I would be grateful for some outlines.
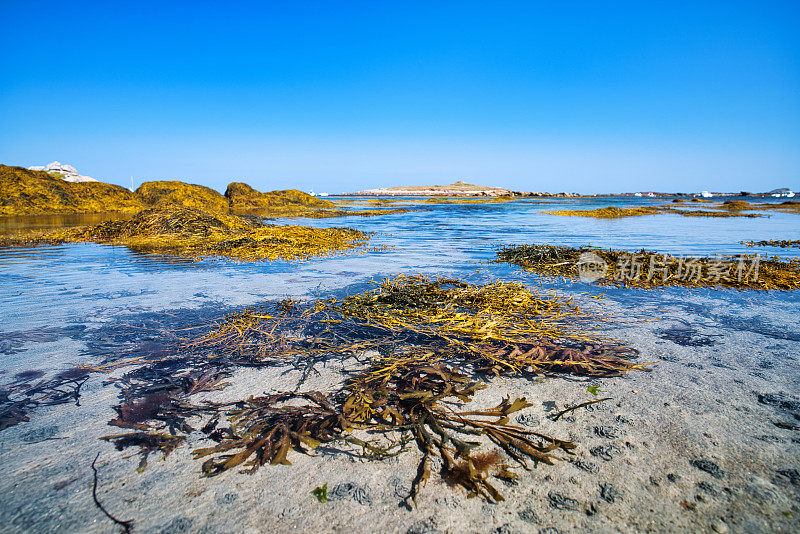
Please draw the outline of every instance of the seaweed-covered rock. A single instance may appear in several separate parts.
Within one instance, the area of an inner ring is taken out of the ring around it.
[[[258,191],[243,183],[235,182],[228,185],[225,195],[229,202],[231,210],[236,213],[257,213],[263,215],[283,215],[294,212],[302,212],[314,209],[325,209],[334,207],[333,203],[294,189],[264,193]]]
[[[146,204],[160,209],[180,207],[197,209],[222,213],[227,213],[229,208],[227,199],[215,190],[204,186],[175,181],[150,181],[142,184],[136,191],[136,195]]]
[[[34,171],[20,167],[0,165],[0,215],[53,214],[76,213],[124,212],[133,213],[145,208],[144,203],[133,193],[121,186],[96,181],[70,182],[44,171]]]

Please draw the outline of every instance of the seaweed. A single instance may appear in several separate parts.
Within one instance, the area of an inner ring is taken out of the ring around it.
[[[327,482],[321,486],[314,488],[311,493],[317,498],[318,502],[323,503],[323,504],[328,502],[327,487]]]
[[[759,241],[740,241],[740,243],[748,247],[768,247],[791,248],[800,248],[800,240],[763,240]]]
[[[213,189],[204,186],[176,181],[149,181],[142,184],[137,188],[135,194],[141,199],[143,203],[151,208],[162,210],[180,208],[191,208],[216,213],[229,213],[229,200]]]
[[[225,197],[229,202],[231,211],[235,213],[257,213],[263,216],[283,216],[287,214],[294,214],[315,209],[326,209],[333,208],[334,204],[327,200],[321,199],[295,189],[262,193],[243,183],[233,182],[226,188]]]
[[[93,241],[99,243],[125,246],[135,252],[180,257],[195,260],[205,257],[222,257],[243,261],[274,260],[301,260],[316,256],[340,253],[361,248],[369,238],[368,234],[348,228],[314,228],[290,225],[282,226],[266,226],[258,220],[222,213],[211,213],[191,208],[146,209],[129,220],[105,222],[95,226],[70,228],[53,231],[0,237],[0,246],[29,246]]]
[[[67,371],[63,371],[48,379],[41,379],[34,383],[28,381],[44,376],[38,372],[24,372],[17,376],[15,381],[0,387],[0,431],[15,425],[29,420],[27,413],[39,406],[52,406],[73,402],[80,407],[81,388],[88,379],[90,373],[80,368],[74,368]]]
[[[639,216],[665,214],[675,214],[688,217],[713,217],[717,218],[734,217],[761,217],[764,215],[758,214],[750,214],[738,213],[739,208],[724,208],[730,210],[726,212],[699,210],[681,210],[668,205],[662,205],[660,206],[651,206],[628,208],[620,208],[613,206],[589,210],[553,210],[543,212],[550,215],[589,217],[601,219],[612,219]]]
[[[663,209],[652,207],[618,208],[614,206],[589,210],[559,210],[545,211],[544,213],[553,215],[570,216],[590,217],[604,219],[610,219],[637,216],[652,215],[662,213]]]
[[[209,187],[172,180],[145,182],[134,192],[117,185],[100,182],[67,182],[58,175],[40,171],[33,171],[20,167],[0,165],[0,215],[63,214],[82,214],[108,212],[134,214],[145,209],[164,211],[186,208],[218,214],[256,215],[260,217],[302,217],[321,218],[351,216],[373,216],[410,211],[405,209],[391,210],[336,210],[333,203],[296,190],[276,191],[261,193],[246,184],[235,182],[229,185],[224,196]]]
[[[186,437],[152,432],[136,432],[132,433],[103,436],[100,439],[114,443],[117,449],[121,451],[128,447],[135,446],[139,447],[140,462],[137,468],[137,472],[143,472],[147,465],[147,460],[150,454],[157,452],[162,452],[162,461],[173,451],[185,441]]]
[[[144,208],[144,203],[133,193],[121,186],[100,182],[69,182],[42,171],[33,171],[20,167],[0,165],[0,215],[118,212],[134,213]]]
[[[718,255],[710,257],[677,257],[645,250],[632,252],[586,246],[578,247],[533,244],[505,246],[496,252],[496,262],[506,262],[544,276],[578,279],[583,273],[580,266],[586,261],[594,265],[602,265],[601,276],[594,278],[600,284],[647,289],[666,286],[679,286],[693,288],[733,288],[743,290],[773,290],[788,291],[800,288],[800,259],[785,260],[775,257],[764,257],[757,255]]]
[[[98,478],[98,471],[95,464],[101,453],[98,453],[92,462],[90,466],[93,472],[93,477],[92,494],[93,500],[97,508],[107,517],[115,523],[122,527],[125,534],[129,533],[133,525],[133,520],[120,520],[115,517],[102,505],[97,496]]]
[[[287,299],[231,313],[209,327],[207,331],[185,341],[178,356],[152,361],[125,374],[118,382],[122,400],[110,424],[138,430],[132,433],[104,437],[119,447],[139,446],[144,470],[148,453],[161,450],[165,456],[194,431],[189,418],[202,417],[199,431],[210,444],[192,450],[195,458],[203,460],[201,474],[212,477],[233,469],[251,473],[266,465],[290,465],[292,454],[313,454],[319,447],[346,449],[369,460],[382,460],[415,449],[420,454],[418,468],[403,503],[411,507],[434,472],[450,484],[494,503],[503,499],[493,480],[514,480],[516,468],[527,469],[571,457],[577,444],[509,423],[512,415],[532,405],[524,398],[505,397],[497,405],[474,410],[466,406],[492,375],[534,377],[542,373],[606,377],[647,369],[647,364],[632,361],[638,351],[620,341],[604,338],[591,331],[592,316],[565,299],[537,294],[520,285],[497,281],[479,286],[455,279],[401,276],[381,281],[375,288],[346,298],[303,302]],[[296,392],[276,391],[229,402],[192,402],[197,392],[224,387],[222,380],[237,367],[287,367],[302,372]],[[316,363],[334,359],[359,362],[332,391],[299,391],[299,386]]]

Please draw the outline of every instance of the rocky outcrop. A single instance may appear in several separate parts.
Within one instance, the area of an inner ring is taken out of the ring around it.
[[[135,193],[143,203],[157,208],[176,207],[194,208],[209,212],[216,212],[227,213],[229,209],[228,200],[217,191],[204,186],[176,181],[148,181],[139,186]]]
[[[64,213],[137,212],[145,207],[144,203],[126,188],[116,185],[97,181],[81,182],[70,182],[44,170],[38,171],[19,167],[0,165],[0,215],[58,214]]]
[[[37,171],[43,171],[55,176],[59,177],[68,182],[78,183],[87,182],[99,182],[95,179],[84,175],[80,175],[74,167],[70,165],[63,164],[57,161],[55,161],[45,166],[32,166],[28,168],[28,170]]]
[[[258,191],[246,184],[238,182],[232,182],[228,187],[224,196],[229,200],[232,213],[249,213],[253,214],[262,213],[275,213],[305,211],[311,209],[328,209],[336,207],[332,202],[317,198],[301,191],[295,189],[263,193]]]

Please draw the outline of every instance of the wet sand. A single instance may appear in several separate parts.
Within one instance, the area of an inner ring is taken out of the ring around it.
[[[516,484],[495,484],[506,500],[494,505],[432,477],[411,510],[403,505],[421,456],[414,447],[397,458],[372,462],[352,456],[350,446],[323,446],[311,456],[290,453],[291,466],[264,466],[251,476],[232,470],[211,478],[201,477],[200,462],[189,451],[209,444],[196,432],[163,462],[155,453],[142,474],[135,472],[139,461],[134,448],[121,452],[98,437],[123,431],[106,423],[115,415],[119,389],[105,382],[126,372],[124,368],[109,375],[90,375],[79,403],[37,408],[29,421],[0,431],[0,457],[5,473],[0,479],[0,532],[121,532],[92,501],[93,474],[90,465],[98,453],[98,498],[117,519],[134,521],[134,532],[490,532],[796,532],[800,526],[800,391],[798,303],[774,301],[763,294],[666,292],[642,294],[642,305],[606,303],[615,318],[602,332],[629,342],[641,351],[640,361],[655,361],[652,372],[598,380],[570,378],[492,379],[467,407],[489,407],[508,395],[525,397],[534,404],[517,415],[517,423],[577,443],[576,455],[552,466],[540,465],[528,471],[519,468]],[[17,343],[3,358],[4,377],[24,369],[63,366],[80,360],[84,340],[57,337]],[[270,390],[292,390],[300,374],[287,368],[237,370],[226,389],[198,395],[198,400],[238,399]],[[330,390],[343,379],[340,363],[324,366],[304,384],[303,389]],[[565,407],[593,399],[586,386],[600,385],[600,395],[613,398],[553,421],[548,416]],[[327,483],[329,502],[320,504],[310,492]]]

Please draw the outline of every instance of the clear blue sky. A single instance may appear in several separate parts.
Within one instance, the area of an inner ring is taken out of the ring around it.
[[[456,180],[528,190],[597,192],[643,190],[764,190],[784,186],[800,188],[800,1],[762,1],[454,2],[343,2],[40,2],[33,0],[0,0],[0,163],[28,166],[60,160],[93,177],[120,184],[156,179],[180,179],[223,189],[230,180],[246,181],[261,191],[293,187],[335,192],[382,186],[449,183]]]

